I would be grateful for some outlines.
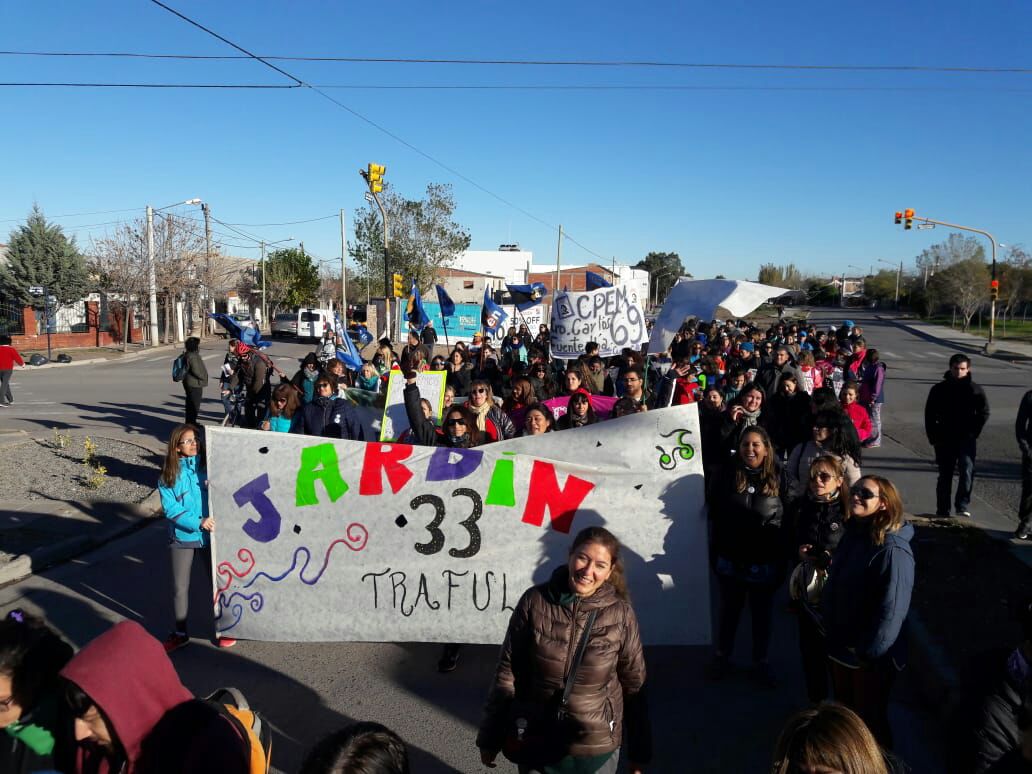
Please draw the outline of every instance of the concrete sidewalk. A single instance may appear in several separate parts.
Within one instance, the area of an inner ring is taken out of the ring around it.
[[[70,350],[55,348],[53,352],[55,358],[59,351],[70,355],[73,359],[71,363],[60,363],[52,361],[40,366],[24,366],[28,370],[40,370],[58,367],[62,368],[100,363],[114,360],[121,361],[130,361],[148,354],[167,352],[177,352],[183,349],[181,344],[164,344],[152,347],[143,345],[131,345],[127,352],[122,352],[121,347],[98,347]],[[46,355],[46,350],[28,350],[20,353],[26,362],[32,354],[39,354]]]
[[[949,344],[962,351],[982,353],[987,342],[985,337],[965,332],[945,326],[926,323],[920,320],[882,315],[876,315],[877,319],[892,323],[917,335]],[[994,343],[996,347],[995,353],[991,356],[1005,359],[1022,358],[1032,359],[1032,344],[1006,339],[997,338]]]

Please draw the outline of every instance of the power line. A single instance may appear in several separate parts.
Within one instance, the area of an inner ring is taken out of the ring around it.
[[[505,84],[475,85],[319,84],[304,84],[315,91],[322,89],[352,90],[499,91],[630,91],[741,92],[885,92],[911,93],[915,92],[962,93],[1029,93],[1032,89],[1022,88],[946,87],[886,86],[788,86],[768,85],[746,86],[669,84],[596,85],[582,84],[559,85],[551,84],[509,85]],[[161,89],[281,90],[303,88],[296,85],[257,84],[227,84],[116,82],[0,82],[0,87],[108,88]]]
[[[714,70],[720,69],[743,70],[869,72],[923,72],[1001,74],[1032,74],[1032,68],[983,66],[883,65],[765,63],[707,62],[690,62],[659,60],[566,60],[552,59],[534,60],[512,59],[370,57],[313,56],[291,55],[255,55],[163,4],[154,0],[160,6],[245,54],[247,56],[183,54],[166,54],[133,52],[0,51],[1,56],[124,58],[227,61],[256,58],[301,85],[301,80],[268,63],[274,61],[324,62],[388,64],[431,64],[489,66],[599,67],[604,68],[668,68]]]
[[[451,174],[456,176],[500,202],[550,229],[558,228],[485,187],[419,148],[340,101],[320,89],[309,84],[221,36],[166,5],[159,0],[150,1],[190,24],[226,43],[235,49],[262,63],[267,67],[289,78],[299,85],[303,85],[357,118],[388,136]],[[588,253],[605,261],[605,257],[580,245]]]

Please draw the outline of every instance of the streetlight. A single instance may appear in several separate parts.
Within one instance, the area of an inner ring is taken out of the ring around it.
[[[901,259],[898,267],[895,292],[895,304],[897,311],[899,307],[899,300],[901,277],[903,263]],[[877,261],[896,268],[895,264],[884,259],[878,258]]]
[[[146,208],[146,232],[148,256],[149,300],[150,332],[151,346],[157,346],[159,334],[157,318],[158,314],[156,292],[157,294],[155,267],[153,235],[153,220],[154,212],[159,212],[176,206],[200,204],[202,200],[198,198],[193,198],[185,201],[178,202],[156,209],[148,204]]]
[[[649,279],[655,279],[655,285],[653,301],[653,310],[658,304],[658,287],[660,278],[670,276],[673,272],[670,270],[664,270],[666,271],[658,272]]]

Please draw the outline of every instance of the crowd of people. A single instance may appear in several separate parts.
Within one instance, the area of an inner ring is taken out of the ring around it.
[[[704,677],[719,682],[733,674],[736,632],[747,603],[751,618],[750,676],[761,690],[782,684],[768,652],[777,599],[787,583],[804,681],[796,689],[811,705],[790,718],[774,748],[772,772],[902,772],[906,766],[894,756],[888,709],[893,682],[906,662],[906,624],[916,567],[901,495],[891,480],[862,472],[864,452],[881,444],[887,368],[851,321],[824,331],[802,321],[761,328],[744,322],[686,321],[666,351],[648,357],[630,349],[604,359],[593,342],[575,361],[551,358],[548,329],[511,328],[497,345],[481,336],[443,351],[414,330],[399,353],[385,339],[359,368],[346,369],[329,332],[292,377],[279,371],[261,351],[232,341],[219,379],[228,412],[240,406],[243,425],[261,430],[367,441],[356,407],[383,394],[391,371],[400,372],[409,427],[404,443],[470,448],[519,436],[559,432],[632,413],[698,403],[709,532],[710,566],[717,590],[716,647]],[[0,771],[252,771],[262,742],[218,700],[196,698],[181,684],[168,654],[189,644],[187,598],[194,557],[210,571],[210,536],[216,524],[208,510],[202,428],[188,421],[171,433],[159,485],[169,533],[173,587],[168,613],[174,628],[163,644],[134,623],[120,623],[76,653],[53,630],[19,609],[0,622],[0,718],[8,743],[0,746]],[[643,772],[653,759],[646,662],[617,534],[592,526],[574,536],[565,562],[521,597],[511,615],[476,741],[483,767],[493,768],[502,754],[522,772],[615,772],[622,752],[632,772]],[[968,748],[980,771],[1028,772],[1032,759],[1032,724],[1025,716],[1032,685],[1032,614],[1027,610],[1026,640],[1007,656],[1005,676],[992,685]],[[926,428],[936,449],[947,514],[953,474],[947,454],[969,455],[989,411],[960,354],[926,411]],[[321,740],[308,754],[302,772],[408,772],[406,745],[396,734],[377,724],[359,723]],[[418,375],[427,370],[445,372],[445,400],[439,419],[418,390]],[[460,646],[448,645],[437,664],[442,673],[456,669]],[[953,506],[966,514],[971,492],[961,463],[961,483]],[[194,374],[196,346],[187,345],[188,374]],[[190,412],[197,383],[184,384]],[[938,427],[952,421],[952,435]]]

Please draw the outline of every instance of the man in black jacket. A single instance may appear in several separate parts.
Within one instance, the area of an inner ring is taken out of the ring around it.
[[[936,493],[936,515],[949,517],[953,472],[959,468],[958,483],[954,501],[956,515],[970,517],[970,503],[973,486],[977,439],[989,417],[990,409],[983,389],[973,381],[970,371],[970,358],[959,353],[952,356],[949,362],[950,370],[944,375],[944,379],[931,388],[925,405],[925,427],[928,440],[934,449],[938,473]]]
[[[1015,430],[1017,441],[1022,454],[1022,486],[1019,510],[1019,524],[1014,537],[1020,540],[1032,540],[1032,389],[1023,396],[1020,403],[1016,421]]]

